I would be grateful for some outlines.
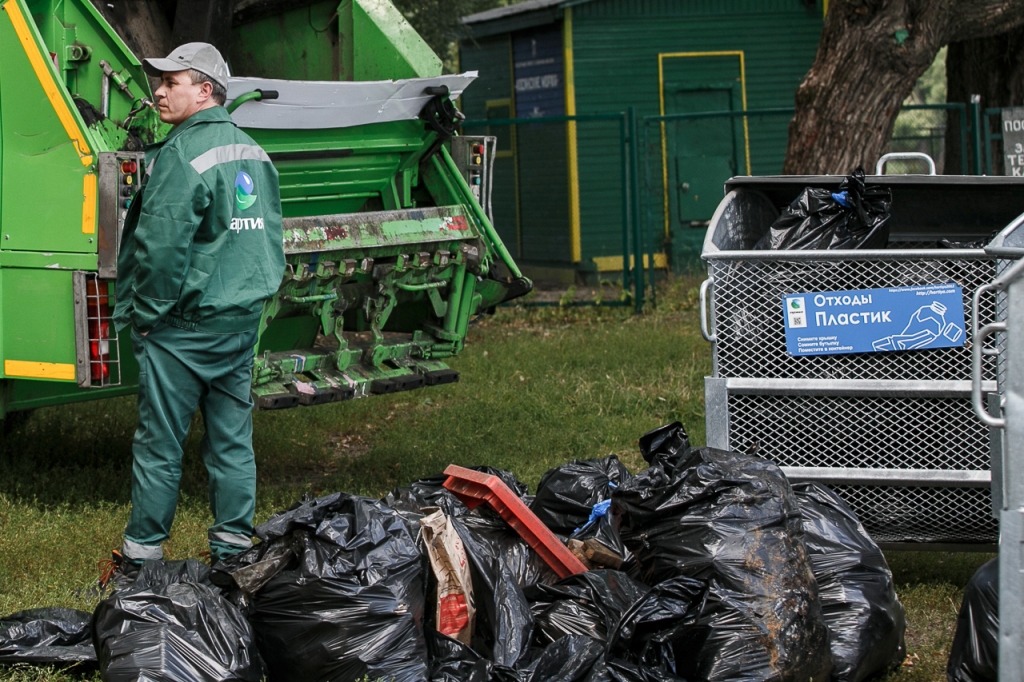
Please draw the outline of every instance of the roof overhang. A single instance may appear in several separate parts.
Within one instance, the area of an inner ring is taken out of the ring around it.
[[[466,27],[469,38],[481,38],[554,23],[562,18],[565,8],[593,1],[591,0],[524,0],[515,4],[470,15],[462,18],[461,23]]]

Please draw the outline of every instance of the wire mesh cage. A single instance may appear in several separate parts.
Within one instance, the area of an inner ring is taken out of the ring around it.
[[[998,540],[998,527],[991,513],[989,431],[973,415],[970,394],[972,336],[968,327],[962,346],[911,351],[797,356],[788,353],[781,300],[788,294],[866,290],[954,283],[961,287],[965,317],[971,319],[974,292],[995,277],[999,261],[981,248],[986,236],[1014,218],[1015,202],[999,199],[1008,179],[970,178],[971,188],[958,178],[877,176],[868,181],[891,185],[894,204],[889,248],[882,251],[756,251],[752,249],[777,214],[805,186],[836,187],[841,177],[735,178],[726,186],[729,193],[709,226],[702,255],[707,264],[710,284],[704,303],[709,339],[713,341],[714,376],[706,382],[709,444],[756,453],[783,466],[792,478],[830,483],[858,513],[867,530],[880,542],[903,544],[990,546]],[[982,298],[977,315],[982,325],[997,318],[998,299]],[[996,390],[997,357],[988,356],[982,369],[987,391]],[[932,206],[939,195],[958,195],[944,207]]]

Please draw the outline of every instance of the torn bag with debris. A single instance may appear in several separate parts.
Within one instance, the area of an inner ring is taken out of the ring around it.
[[[632,476],[616,456],[612,455],[601,459],[575,460],[550,470],[542,477],[536,495],[530,505],[531,510],[545,526],[557,534],[569,536],[567,547],[589,568],[604,568],[619,569],[629,557],[619,535],[617,525],[609,514],[612,491]]]
[[[824,617],[829,628],[834,665],[831,679],[836,682],[857,682],[881,675],[899,666],[905,656],[905,611],[896,594],[893,577],[881,550],[868,534],[854,513],[839,496],[826,487],[815,483],[796,483],[792,487],[799,503],[806,543],[817,583]]]
[[[155,561],[146,562],[131,587],[118,591],[101,601],[93,615],[92,633],[103,679],[107,682],[134,682],[141,679],[150,682],[223,682],[231,680],[258,682],[264,675],[250,625],[240,611],[225,599],[209,580],[209,567],[195,560],[173,562]]]
[[[890,188],[874,185],[866,186],[864,168],[859,168],[843,180],[837,191],[818,187],[808,187],[781,213],[755,247],[756,250],[805,250],[884,249],[888,245],[891,196]]]
[[[702,618],[709,637],[677,664],[680,676],[708,680],[788,680],[827,679],[833,666],[828,633],[818,598],[818,590],[804,541],[797,501],[783,472],[773,463],[755,456],[709,448],[691,448],[682,425],[676,421],[641,438],[642,454],[653,465],[613,492],[613,512],[619,517],[622,540],[635,556],[641,580],[652,586],[680,576],[706,581],[712,588]]]

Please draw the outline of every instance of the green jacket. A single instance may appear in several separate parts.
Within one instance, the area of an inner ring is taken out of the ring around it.
[[[265,151],[235,125],[226,110],[219,106],[196,113],[173,129],[165,139],[146,148],[146,176],[128,208],[119,252],[114,322],[119,330],[130,325],[145,333],[161,322],[186,329],[217,333],[237,333],[257,328],[263,302],[278,291],[285,267],[278,174]]]

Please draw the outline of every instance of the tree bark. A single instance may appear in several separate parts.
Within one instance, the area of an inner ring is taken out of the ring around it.
[[[1024,26],[990,38],[966,40],[950,43],[946,59],[947,81],[947,102],[969,102],[972,95],[981,95],[981,109],[1024,105]],[[946,134],[946,173],[959,173],[961,167],[960,130],[950,126]],[[1003,160],[1000,153],[992,154],[993,174],[999,175],[1003,173]]]
[[[939,49],[950,42],[991,36],[1024,25],[1024,3],[1019,0],[831,0],[814,64],[796,92],[796,113],[790,125],[784,174],[848,174],[860,165],[872,173],[875,162],[887,148],[897,113],[919,77],[933,61]]]

